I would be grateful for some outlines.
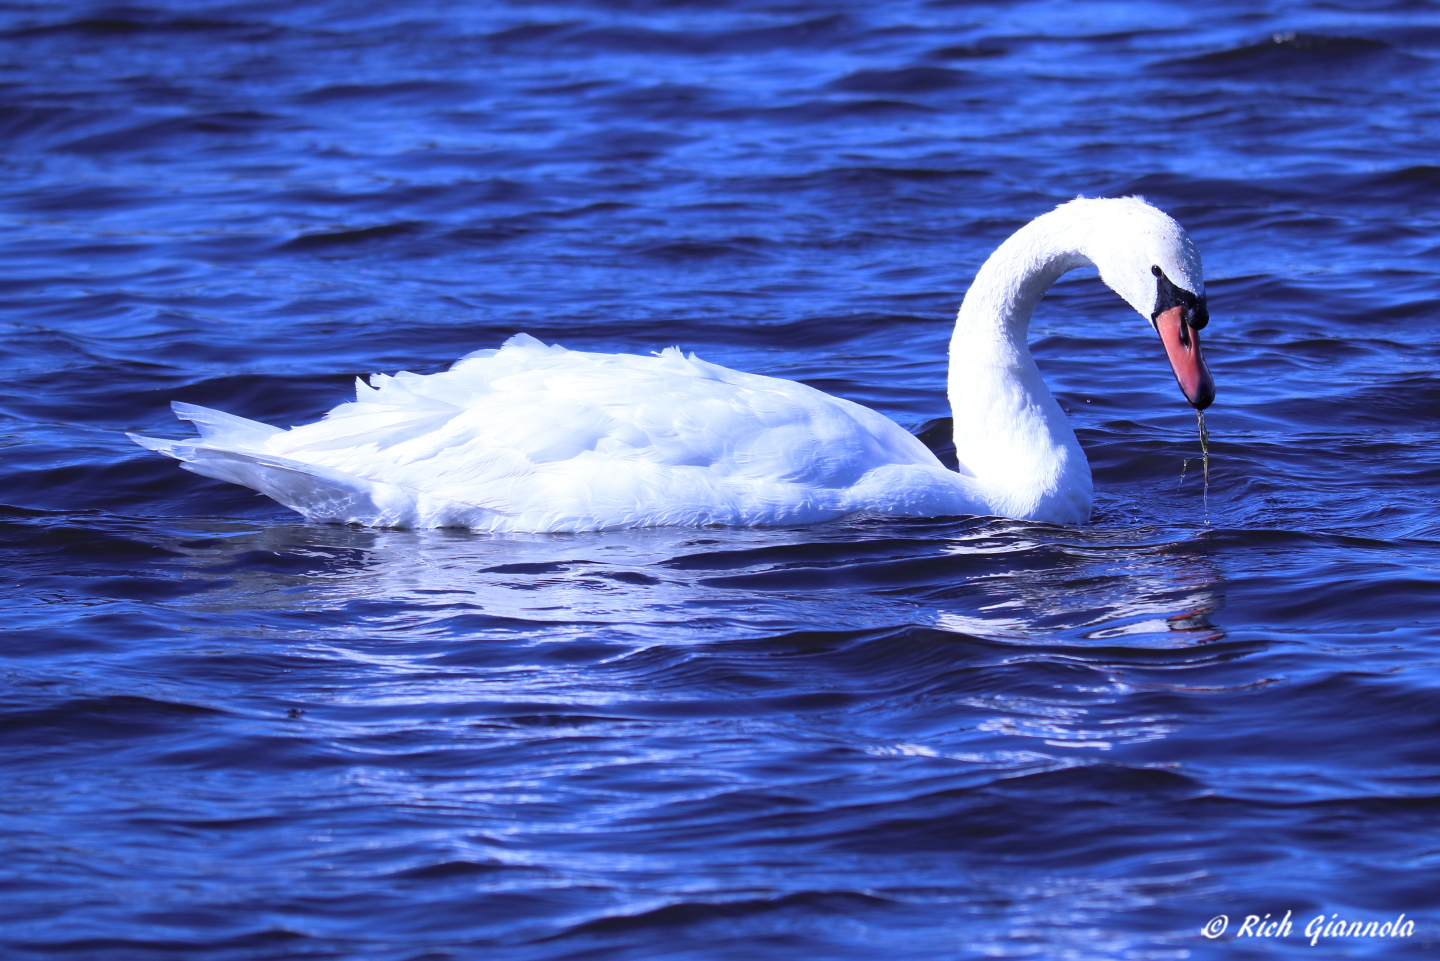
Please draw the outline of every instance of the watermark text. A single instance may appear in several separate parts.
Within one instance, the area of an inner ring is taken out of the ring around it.
[[[1323,940],[1341,938],[1409,938],[1414,934],[1415,924],[1402,913],[1393,920],[1360,920],[1343,918],[1338,914],[1322,913],[1308,920],[1301,931],[1311,946],[1316,946]],[[1276,917],[1271,913],[1245,915],[1235,928],[1232,938],[1286,938],[1295,933],[1297,921],[1292,921],[1292,911],[1286,911],[1282,917]],[[1216,939],[1225,935],[1231,928],[1229,915],[1221,914],[1210,919],[1201,929],[1201,934],[1208,939]]]

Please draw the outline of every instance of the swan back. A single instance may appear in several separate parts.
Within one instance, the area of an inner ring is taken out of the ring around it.
[[[445,372],[424,376],[406,372],[356,382],[356,401],[340,405],[319,422],[285,431],[191,406],[176,412],[201,424],[199,442],[138,441],[183,460],[191,470],[254,487],[313,518],[390,526],[458,526],[497,531],[572,531],[641,526],[722,524],[743,526],[815,522],[863,510],[914,516],[976,512],[981,506],[961,477],[945,469],[917,438],[875,411],[794,382],[729,370],[671,348],[651,356],[598,354],[552,347],[522,333],[499,350],[476,351]]]

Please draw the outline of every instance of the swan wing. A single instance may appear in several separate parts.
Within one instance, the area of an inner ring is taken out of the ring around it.
[[[356,401],[338,406],[319,422],[286,431],[186,404],[176,413],[201,427],[199,441],[169,442],[138,438],[140,444],[184,460],[190,470],[253,487],[313,518],[399,526],[465,526],[478,529],[552,531],[664,525],[805,523],[863,510],[915,515],[973,511],[964,479],[946,470],[917,439],[879,413],[797,383],[729,370],[671,348],[651,357],[569,351],[519,334],[498,351],[477,351],[444,373],[381,375],[357,382]]]

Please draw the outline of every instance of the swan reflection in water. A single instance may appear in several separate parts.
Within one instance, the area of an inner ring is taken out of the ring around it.
[[[1165,670],[1225,656],[1222,631],[1209,623],[1222,601],[1222,579],[1203,542],[1115,531],[1060,529],[997,518],[925,522],[861,519],[800,529],[655,529],[568,535],[477,535],[466,532],[365,530],[326,526],[214,527],[203,537],[176,537],[170,548],[187,555],[188,575],[214,584],[183,602],[236,619],[325,661],[325,673],[384,668],[382,678],[349,677],[349,702],[414,700],[492,719],[516,702],[549,704],[542,714],[621,712],[626,718],[667,717],[680,710],[705,715],[818,716],[851,705],[826,723],[826,736],[844,735],[873,757],[925,756],[962,762],[978,777],[1010,776],[1108,759],[1172,732],[1175,719],[1134,708],[1136,693],[1178,690],[1184,673]]]
[[[727,630],[737,637],[770,636],[785,630],[871,630],[918,626],[1022,645],[1161,647],[1200,645],[1224,638],[1210,618],[1222,605],[1221,574],[1201,541],[1167,537],[1165,532],[1066,530],[989,517],[930,521],[854,518],[840,522],[792,529],[664,528],[577,534],[486,535],[444,530],[382,530],[320,525],[257,526],[221,523],[174,533],[165,546],[185,557],[186,576],[213,582],[187,601],[209,611],[328,610],[363,605],[362,623],[465,612],[570,630],[581,624],[617,625],[658,641],[720,640]]]
[[[798,529],[661,529],[574,535],[506,535],[221,523],[174,531],[168,543],[188,578],[210,585],[176,603],[226,615],[234,626],[224,643],[233,665],[245,658],[246,698],[305,716],[285,731],[331,756],[375,798],[408,813],[446,798],[444,822],[454,835],[479,836],[484,825],[505,824],[506,844],[483,845],[482,855],[571,877],[575,846],[623,849],[625,869],[651,878],[669,869],[664,846],[681,838],[725,836],[703,854],[703,871],[718,875],[776,855],[768,824],[726,808],[726,796],[795,798],[784,815],[800,833],[851,830],[856,816],[882,837],[894,818],[945,824],[946,837],[964,838],[1019,792],[1067,791],[1095,792],[1087,773],[1144,791],[1156,776],[1183,783],[1166,740],[1186,722],[1173,707],[1188,666],[1228,656],[1208,618],[1221,606],[1222,580],[1204,544],[1157,531],[1066,530],[991,518],[916,522],[862,519]],[[907,882],[1014,905],[1005,918],[1066,940],[1078,921],[1150,905],[1194,883],[1186,868],[1160,863],[1128,877],[1049,876],[1018,889],[1002,854],[1034,848],[1021,817],[998,834],[904,860]],[[544,811],[586,811],[559,824]]]
[[[454,710],[486,716],[515,701],[547,703],[556,714],[623,704],[625,717],[667,716],[689,703],[697,714],[821,715],[849,704],[845,717],[830,719],[872,755],[950,758],[996,776],[1083,764],[1166,736],[1174,720],[1132,707],[1136,692],[1179,690],[1184,668],[1225,656],[1224,634],[1210,619],[1222,604],[1222,577],[1201,541],[1166,538],[1157,531],[1120,543],[1115,531],[1060,529],[991,517],[918,522],[866,518],[799,529],[655,529],[567,535],[478,535],[466,532],[363,530],[345,527],[216,525],[164,545],[186,556],[187,577],[212,583],[181,603],[233,617],[238,635],[262,634],[325,662],[325,672],[384,668],[383,678],[347,677],[351,703],[374,698],[450,704]]]

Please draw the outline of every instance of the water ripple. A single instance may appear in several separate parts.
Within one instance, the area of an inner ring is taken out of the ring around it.
[[[152,2],[84,11],[19,4],[0,9],[0,132],[4,132],[1,554],[7,574],[0,723],[6,742],[0,943],[14,957],[270,959],[291,958],[1221,958],[1242,948],[1198,933],[1218,912],[1416,918],[1414,939],[1337,948],[1412,958],[1434,954],[1427,838],[1438,804],[1434,600],[1440,593],[1440,350],[1430,332],[1437,279],[1435,129],[1440,6],[1406,4],[794,4],[265,4]],[[1205,336],[1219,385],[1206,489],[1193,421],[1144,326],[1093,276],[1069,276],[1036,309],[1032,349],[1095,467],[1095,523],[1076,530],[991,518],[851,519],[802,529],[677,530],[502,537],[313,526],[247,491],[178,471],[125,441],[124,430],[171,431],[173,399],[286,425],[313,421],[371,372],[432,371],[521,330],[573,348],[644,352],[678,344],[710,361],[799,380],[885,411],[946,457],[945,348],[966,279],[1014,228],[1075,194],[1143,194],[1185,223],[1204,252],[1213,321]],[[1298,936],[1266,946],[1277,956],[1315,954]]]

